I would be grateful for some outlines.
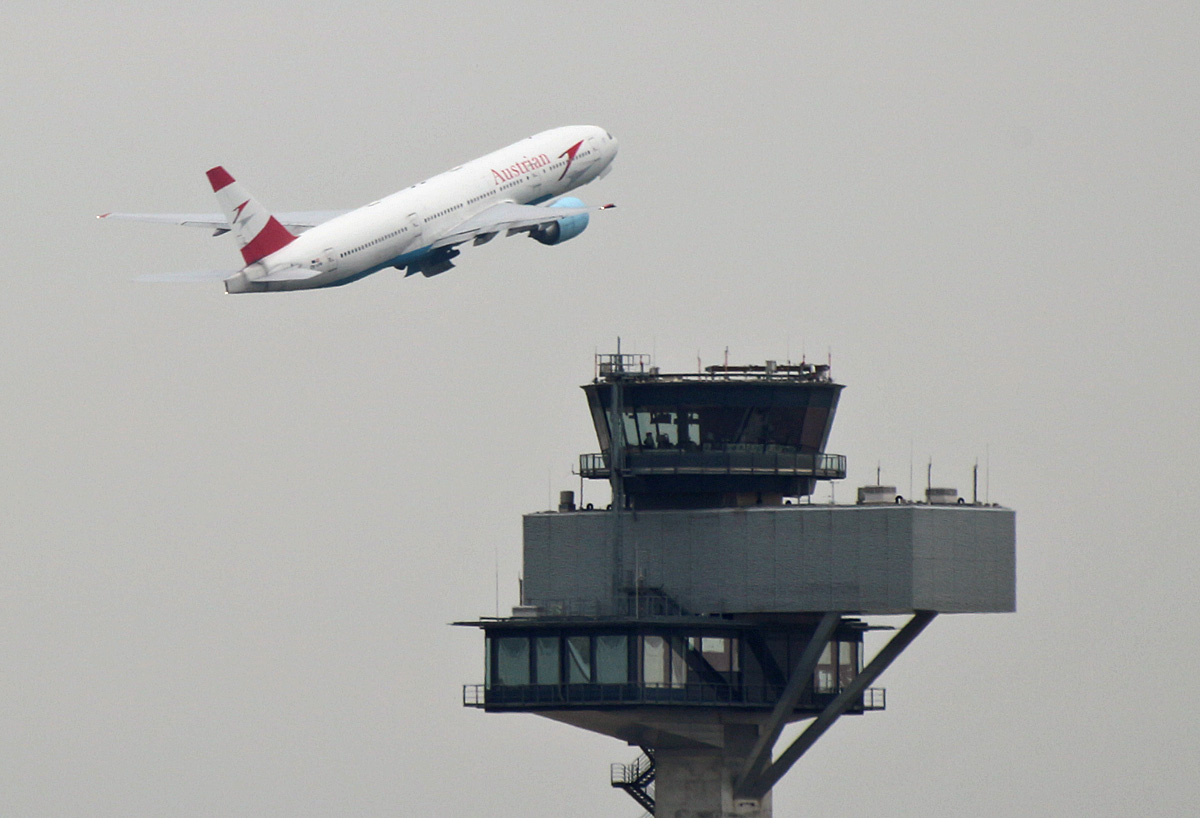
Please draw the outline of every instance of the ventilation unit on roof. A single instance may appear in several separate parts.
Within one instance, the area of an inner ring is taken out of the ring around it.
[[[857,504],[894,504],[897,500],[897,490],[895,486],[888,486],[875,485],[859,487],[857,491]]]
[[[931,487],[926,489],[926,501],[930,504],[955,504],[959,502],[957,489],[953,488],[941,488]]]

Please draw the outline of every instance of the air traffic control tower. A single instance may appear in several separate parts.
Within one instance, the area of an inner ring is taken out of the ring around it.
[[[845,457],[824,451],[842,387],[831,379],[828,367],[807,365],[716,366],[696,374],[662,374],[641,355],[598,355],[595,379],[583,387],[602,451],[580,457],[582,477],[610,481],[612,502],[606,509],[576,508],[572,492],[564,492],[558,510],[525,515],[522,601],[510,617],[468,623],[486,632],[484,683],[464,687],[464,704],[491,712],[530,712],[617,738],[643,750],[634,763],[613,765],[610,780],[652,814],[674,818],[771,817],[771,788],[840,716],[884,710],[885,691],[871,685],[938,614],[1015,611],[1015,519],[1013,510],[958,498],[955,490],[929,488],[922,502],[898,496],[894,487],[864,486],[854,506],[810,503],[816,482],[846,477]],[[895,631],[873,657],[864,656],[863,633],[876,628]],[[794,742],[775,749],[784,725],[811,719]],[[867,618],[906,616],[899,629]]]

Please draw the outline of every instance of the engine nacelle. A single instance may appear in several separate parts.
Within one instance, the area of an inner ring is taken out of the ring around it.
[[[585,213],[569,216],[530,231],[530,236],[539,242],[546,245],[555,245],[575,237],[582,233],[589,223],[589,214]],[[573,208],[586,207],[582,201],[574,197],[564,197],[554,202],[550,207],[564,207]]]

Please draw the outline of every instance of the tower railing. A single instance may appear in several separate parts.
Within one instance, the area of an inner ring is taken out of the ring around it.
[[[780,685],[689,683],[669,686],[633,683],[599,684],[581,684],[485,686],[476,683],[463,686],[463,704],[470,707],[511,707],[517,709],[542,706],[635,705],[673,705],[686,706],[709,705],[770,708],[778,701],[783,689]],[[885,710],[886,694],[884,688],[869,688],[863,692],[861,707],[852,705],[851,712]],[[798,709],[822,708],[836,697],[837,691],[807,694],[798,705]]]
[[[837,454],[805,452],[765,452],[720,450],[706,451],[665,450],[625,451],[623,476],[695,475],[790,476],[824,479],[843,479],[846,475],[846,456]],[[589,453],[580,455],[580,474],[587,479],[607,479],[611,475],[607,453]]]
[[[626,375],[641,375],[650,374],[650,356],[643,354],[618,354],[597,354],[595,359],[596,363],[596,375],[600,378],[608,378]]]

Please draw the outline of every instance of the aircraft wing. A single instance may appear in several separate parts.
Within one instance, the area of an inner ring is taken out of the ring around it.
[[[454,227],[431,245],[434,249],[456,245],[475,238],[477,245],[489,240],[503,230],[510,234],[557,221],[564,218],[610,208],[614,205],[605,205],[597,207],[577,207],[529,205],[510,203],[497,203]]]
[[[230,225],[223,214],[183,214],[104,213],[96,217],[102,219],[117,219],[205,228],[213,230],[215,235],[220,235],[231,230]],[[325,210],[323,211],[306,211],[288,212],[275,214],[278,221],[290,230],[299,233],[347,212],[349,210]]]

